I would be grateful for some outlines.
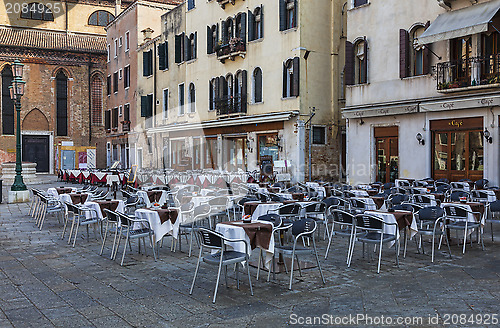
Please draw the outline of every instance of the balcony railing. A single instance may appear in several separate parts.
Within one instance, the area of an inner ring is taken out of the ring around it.
[[[246,101],[246,96],[238,96],[234,97],[233,96],[229,97],[218,98],[215,102],[215,104],[218,116],[238,114],[246,114],[246,108],[247,110]]]
[[[225,5],[231,3],[233,5],[235,4],[236,0],[217,0],[217,3],[222,7],[220,8],[225,9]]]
[[[130,131],[130,121],[123,121],[121,122],[122,124],[122,130],[123,132],[127,132]]]
[[[228,44],[220,44],[216,45],[215,49],[217,53],[217,57],[223,64],[227,58],[233,60],[236,56],[240,56],[244,59],[246,52],[246,44],[242,39],[238,38],[231,38]]]
[[[438,63],[436,68],[437,72],[437,89],[443,92],[447,92],[444,90],[459,91],[454,89],[481,86],[485,87],[489,86],[494,87],[498,87],[500,82],[500,54],[495,54],[495,55],[475,57],[453,61]]]

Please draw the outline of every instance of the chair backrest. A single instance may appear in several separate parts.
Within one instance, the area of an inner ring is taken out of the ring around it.
[[[439,183],[444,183],[449,184],[449,180],[446,178],[441,178],[436,180],[436,184]]]
[[[475,188],[478,189],[486,189],[488,186],[489,181],[486,179],[480,179],[475,182]]]
[[[416,203],[425,204],[430,204],[432,200],[432,199],[429,195],[421,194],[417,194],[413,196],[413,198]]]
[[[325,213],[326,208],[326,204],[322,202],[316,202],[306,205],[304,208],[306,213],[310,214],[319,213]]]
[[[292,203],[291,204],[287,204],[282,206],[278,208],[278,214],[281,216],[298,216],[300,212],[301,208],[300,204]]]
[[[416,187],[427,187],[428,183],[425,181],[421,180],[417,180],[413,182],[413,186]]]
[[[238,205],[243,206],[244,206],[244,203],[252,201],[257,201],[259,200],[255,197],[251,196],[246,196],[248,197],[244,197],[238,201]]]
[[[68,212],[74,213],[75,214],[79,214],[79,210],[78,206],[75,205],[71,203],[67,202],[65,202],[65,204],[67,208]]]
[[[418,217],[420,221],[434,221],[444,216],[445,212],[444,211],[441,207],[435,206],[428,206],[430,207],[425,207],[419,210],[418,213]]]
[[[414,210],[414,209],[411,204],[405,203],[401,203],[403,204],[400,204],[393,206],[393,209],[396,210],[408,211],[413,212]]]
[[[402,203],[403,202],[408,201],[409,198],[408,195],[396,193],[391,196],[390,200],[393,205],[397,205]]]
[[[126,227],[131,227],[133,223],[127,215],[119,212],[115,212],[113,213],[117,214],[120,221],[121,226]]]
[[[462,207],[452,205],[448,205],[443,208],[445,213],[446,217],[451,218],[456,218],[467,219],[468,215],[468,214],[467,210]]]
[[[110,209],[103,209],[104,215],[107,219],[109,221],[115,222],[119,222],[120,218],[119,219],[119,214],[117,212],[109,210]]]
[[[268,197],[268,196],[262,193],[257,193],[256,195],[258,199],[262,202],[267,202],[269,198]]]
[[[282,223],[281,217],[277,214],[273,213],[267,213],[269,214],[265,214],[258,217],[258,220],[263,221],[265,221],[273,223],[273,226],[276,227],[280,227]]]
[[[396,185],[392,182],[388,182],[390,183],[384,183],[383,185],[383,189],[385,190],[390,189]]]
[[[313,219],[308,218],[304,218],[293,222],[292,225],[292,235],[297,236],[301,234],[305,235],[307,234],[312,236],[315,234],[313,234],[316,229],[316,221]]]
[[[211,206],[210,205],[205,203],[206,204],[201,204],[195,207],[193,213],[195,219],[200,219],[206,217],[210,214],[211,210]]]
[[[436,185],[436,191],[439,193],[443,193],[451,189],[451,186],[447,184],[438,184],[440,185]]]
[[[460,197],[467,197],[468,200],[470,198],[470,194],[467,192],[463,190],[454,190],[456,191],[452,191],[450,195],[450,200],[453,201],[460,201]]]
[[[208,203],[213,207],[218,207],[227,206],[228,200],[228,198],[224,196],[220,196],[216,197],[209,199]]]
[[[138,196],[134,195],[132,195],[128,197],[127,198],[126,204],[132,204],[137,202],[138,200]]]
[[[194,203],[190,202],[184,204],[182,204],[180,208],[180,211],[183,212],[187,212],[191,211],[194,207]]]
[[[383,231],[384,221],[380,218],[369,214],[363,213],[364,214],[359,214],[355,216],[355,223],[356,227],[364,230],[377,231]]]
[[[276,202],[282,202],[282,197],[278,195],[273,193],[269,193],[269,197],[271,201]]]
[[[201,227],[196,230],[198,234],[200,243],[204,247],[215,249],[221,249],[223,245],[223,240],[222,235],[212,230],[205,228]]]
[[[399,187],[393,187],[391,188],[390,189],[391,193],[394,194],[406,194],[406,189]]]
[[[331,197],[329,197],[322,200],[322,202],[326,204],[327,208],[328,208],[333,205],[333,206],[337,206],[341,204],[340,198],[333,196]]]
[[[500,212],[500,200],[496,200],[496,201],[491,202],[489,206],[490,206],[490,211],[493,212]]]
[[[352,225],[355,217],[354,215],[348,212],[330,207],[328,210],[329,214],[335,223],[341,224]]]

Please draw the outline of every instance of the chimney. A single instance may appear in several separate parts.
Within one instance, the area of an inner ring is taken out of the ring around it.
[[[141,31],[143,33],[144,41],[145,42],[151,40],[152,32],[153,34],[154,30],[148,27],[148,28],[145,29]]]
[[[121,11],[121,0],[115,0],[115,17],[119,15]]]

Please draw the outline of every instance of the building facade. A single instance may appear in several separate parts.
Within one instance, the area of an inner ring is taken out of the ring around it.
[[[348,2],[345,79],[346,87],[346,105],[342,114],[347,120],[347,167],[349,183],[389,182],[399,178],[444,178],[454,182],[463,179],[477,180],[483,178],[490,180],[490,185],[499,183],[498,148],[500,103],[498,62],[499,58],[499,1],[472,1],[464,0],[444,1],[428,0],[418,1],[373,1],[366,0]]]
[[[14,105],[9,96],[9,86],[12,80],[10,64],[18,58],[24,65],[25,94],[22,98],[21,122],[22,130],[22,161],[37,162],[37,172],[55,173],[60,166],[70,168],[87,167],[87,147],[93,148],[104,138],[103,109],[105,102],[106,44],[104,27],[114,18],[115,4],[109,1],[62,2],[58,1],[45,1],[41,3],[18,3],[3,1],[0,7],[0,69],[2,76],[2,82],[0,153],[0,162],[15,161],[15,114]],[[71,147],[62,155],[60,146]],[[96,161],[93,165],[104,167],[104,162]]]
[[[122,12],[115,19],[107,28],[107,49],[108,53],[107,62],[107,107],[104,118],[106,133],[106,150],[105,157],[107,166],[111,166],[113,162],[119,161],[122,168],[127,168],[137,162],[135,148],[130,146],[129,137],[134,135],[133,128],[137,123],[136,117],[137,107],[137,72],[139,68],[137,47],[144,42],[144,36],[147,31],[143,33],[141,31],[148,28],[158,31],[161,29],[161,15],[170,9],[179,1],[167,0],[165,1],[135,1]]]
[[[256,0],[236,1],[215,0],[209,1],[190,0],[162,16],[161,33],[140,46],[137,95],[139,143],[141,142],[143,161],[152,167],[174,169],[180,171],[206,169],[233,171],[257,171],[264,175],[270,172],[289,173],[293,181],[302,181],[306,178],[336,180],[340,177],[341,133],[339,103],[342,93],[340,73],[343,49],[340,33],[342,4],[338,1],[323,2],[313,5],[305,1],[293,0],[265,2]],[[308,159],[311,152],[311,164]]]

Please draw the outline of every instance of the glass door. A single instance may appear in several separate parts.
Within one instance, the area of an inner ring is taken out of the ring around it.
[[[398,140],[398,137],[380,137],[376,139],[376,147],[377,175],[377,181],[383,182],[381,183],[394,182],[398,178],[399,172]]]

